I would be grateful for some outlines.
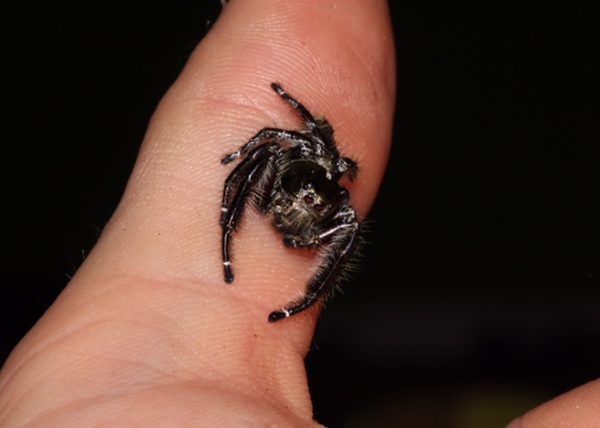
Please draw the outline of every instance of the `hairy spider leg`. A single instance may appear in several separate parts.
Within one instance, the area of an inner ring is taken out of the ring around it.
[[[346,157],[341,157],[337,162],[337,168],[341,175],[346,174],[346,175],[350,181],[353,181],[356,177],[358,173],[359,168],[357,163],[353,159]]]
[[[263,154],[263,150],[256,150],[236,166],[226,179],[224,184],[221,209],[221,219],[220,223],[224,227],[227,221],[232,201],[236,194],[241,182],[246,179],[252,169]],[[277,143],[270,143],[270,145],[277,145]]]
[[[271,88],[283,99],[289,104],[299,113],[309,130],[313,131],[318,128],[317,122],[313,116],[304,105],[289,95],[279,84],[275,83],[271,83]]]
[[[221,159],[221,163],[225,165],[228,164],[250,152],[253,148],[272,140],[285,140],[289,142],[292,147],[303,143],[311,143],[310,139],[299,132],[286,130],[275,128],[264,128],[236,151],[226,155]]]
[[[278,83],[272,83],[271,88],[296,110],[302,118],[307,128],[313,135],[317,137],[317,141],[325,146],[336,158],[339,157],[339,152],[333,140],[333,128],[326,119],[322,117],[315,119],[305,106],[287,93]]]
[[[225,282],[232,283],[234,279],[231,267],[230,248],[230,243],[231,235],[237,228],[250,193],[252,189],[261,178],[273,156],[280,147],[278,143],[271,143],[262,145],[253,150],[242,163],[235,168],[227,179],[224,190],[221,220],[221,225],[223,230],[222,245],[222,251]],[[235,190],[234,197],[231,196]]]
[[[352,208],[347,207],[348,213],[352,213],[352,220],[348,219],[347,222],[335,224],[329,229],[319,235],[324,240],[331,239],[326,252],[328,254],[325,258],[324,263],[314,277],[310,280],[306,294],[299,300],[292,303],[280,311],[274,311],[268,317],[268,321],[272,323],[291,316],[303,311],[312,306],[326,291],[330,290],[333,285],[336,275],[342,268],[352,254],[358,239],[359,225]]]

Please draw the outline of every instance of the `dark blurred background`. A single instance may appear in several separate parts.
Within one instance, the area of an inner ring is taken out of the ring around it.
[[[317,419],[329,426],[499,427],[530,407],[600,375],[599,163],[598,30],[591,11],[570,9],[501,9],[420,8],[393,4],[392,9],[397,45],[399,87],[393,150],[385,182],[370,217],[372,221],[362,269],[323,315],[307,363]],[[109,4],[81,6],[74,3],[51,7],[25,4],[2,14],[2,129],[4,245],[1,276],[0,363],[53,301],[89,251],[118,202],[154,108],[220,11],[218,0],[187,7],[145,5],[136,11]]]

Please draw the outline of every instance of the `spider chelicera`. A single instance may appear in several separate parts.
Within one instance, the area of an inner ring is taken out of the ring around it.
[[[352,181],[358,172],[357,163],[350,158],[341,157],[334,141],[332,126],[323,118],[315,119],[303,105],[286,93],[280,85],[272,83],[271,88],[298,113],[304,122],[305,129],[298,131],[273,128],[264,128],[236,151],[223,157],[221,161],[223,165],[241,159],[224,183],[221,213],[223,265],[225,282],[231,283],[234,278],[231,267],[230,249],[231,237],[239,225],[246,203],[251,200],[260,212],[271,217],[273,226],[282,234],[284,246],[292,248],[322,249],[322,260],[316,272],[308,283],[305,294],[299,299],[292,301],[280,310],[269,313],[268,322],[275,322],[306,310],[322,297],[327,297],[332,290],[340,273],[351,256],[356,245],[360,226],[355,212],[349,202],[349,192],[337,182],[344,174]]]

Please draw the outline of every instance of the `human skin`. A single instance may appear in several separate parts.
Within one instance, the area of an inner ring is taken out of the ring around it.
[[[600,427],[600,381],[596,380],[588,383],[563,394],[546,403],[543,404],[510,423],[508,428],[539,428],[570,427],[568,428]]]
[[[295,114],[268,86],[276,80],[316,114],[324,114],[332,124],[341,154],[358,160],[360,171],[356,182],[346,183],[359,216],[363,219],[376,194],[387,160],[395,99],[395,57],[386,1],[364,0],[325,1],[233,0],[191,57],[183,72],[163,99],[153,117],[123,199],[91,254],[54,304],[13,352],[0,373],[0,427],[142,426],[313,426],[314,422],[303,361],[311,341],[319,308],[315,307],[292,318],[270,325],[265,317],[302,291],[316,262],[301,251],[286,249],[268,221],[249,210],[235,241],[235,283],[224,284],[220,255],[219,207],[223,182],[231,169],[218,163],[223,155],[234,150],[265,125],[296,129],[301,125]],[[594,381],[538,407],[514,422],[515,427],[598,426],[600,383]]]

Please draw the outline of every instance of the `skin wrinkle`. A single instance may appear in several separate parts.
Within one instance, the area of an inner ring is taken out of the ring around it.
[[[43,345],[38,348],[31,353],[19,364],[15,368],[11,368],[11,371],[5,380],[0,387],[3,389],[8,385],[10,385],[12,380],[19,375],[20,372],[29,365],[31,365],[30,363],[37,358],[43,353],[47,351],[48,349],[53,347],[59,343],[70,338],[78,333],[79,328],[75,328],[75,329],[65,333],[49,343]],[[0,414],[4,410],[4,406],[8,404],[8,400],[5,405],[0,406]],[[36,381],[40,379],[38,378]]]
[[[238,305],[244,308],[244,311],[249,311],[253,313],[252,317],[256,319],[263,319],[262,315],[269,312],[270,308],[269,304],[257,300],[248,304],[247,298],[236,293],[231,293],[229,289],[219,287],[216,291],[222,294],[226,294],[228,298],[237,301]],[[196,279],[192,279],[187,281],[176,281],[162,282],[156,287],[168,294],[172,294],[166,290],[174,287],[191,293],[193,295],[198,295],[199,288],[208,294],[216,292],[210,286],[206,285],[202,287],[198,287],[198,283]],[[295,342],[290,342],[299,353],[306,353],[306,348],[298,349]],[[195,296],[199,301],[210,302],[211,300],[206,297]],[[287,336],[277,337],[277,341],[285,340]],[[267,333],[278,334],[273,330],[268,328]],[[149,280],[142,280],[147,282]]]
[[[266,304],[261,304],[261,302],[253,302],[250,306],[245,299],[234,292],[231,298],[238,301],[239,306],[244,308],[244,311],[250,310],[255,315],[251,316],[255,319],[262,319],[265,313],[267,313],[269,308]],[[298,343],[291,341],[287,335],[282,335],[273,330],[269,329],[263,335],[267,334],[267,336],[279,336],[275,339],[271,339],[281,344],[288,342],[294,350],[292,354],[296,353],[303,355],[307,352],[306,344],[302,344],[302,348],[298,348]],[[196,294],[197,290],[193,290],[194,284],[190,283],[188,289],[188,285],[174,283],[170,283],[169,286],[181,286],[187,291],[192,291]],[[256,350],[256,346],[247,346],[241,345],[240,349],[250,349],[254,352]],[[243,360],[250,360],[250,354],[243,356],[238,357]],[[248,338],[252,336],[248,336],[246,340],[250,345],[254,345],[255,341]]]
[[[42,413],[37,417],[29,421],[25,425],[34,424],[38,420],[42,420],[47,417],[57,413],[64,412],[65,409],[73,408],[74,409],[85,407],[85,404],[95,404],[99,402],[106,401],[115,401],[114,399],[119,397],[126,398],[130,393],[130,391],[127,391],[127,395],[124,391],[120,391],[116,392],[97,395],[95,396],[82,398],[65,403],[62,405],[55,408]]]
[[[14,368],[1,387],[11,383],[12,378],[17,375],[25,366],[29,364],[43,353],[76,335],[80,334],[93,327],[102,323],[104,320],[96,320],[87,324],[79,325],[71,330],[67,331],[62,331],[60,335],[50,342],[45,343]],[[116,281],[113,279],[106,282],[115,284],[115,286],[91,297],[81,302],[79,307],[82,308],[80,312],[85,315],[85,308],[93,304],[93,301],[112,293],[120,287],[127,287],[132,283],[148,282],[145,280],[124,280]],[[238,301],[239,305],[254,312],[256,318],[261,319],[263,314],[269,312],[269,306],[263,303],[258,302],[248,305],[245,299],[234,293],[230,297]],[[180,288],[185,291],[194,294],[198,293],[198,284],[193,282],[172,282],[159,283],[158,287],[167,294],[171,294],[168,288]],[[163,327],[164,324],[158,323],[151,326],[158,331],[162,330],[167,333],[169,330]],[[285,335],[278,334],[277,342],[285,342],[290,339]],[[296,343],[290,342],[295,351],[304,354],[306,349],[298,349]],[[123,323],[136,324],[136,322],[131,320],[121,320]],[[138,323],[147,327],[148,323]],[[268,333],[277,334],[274,330]],[[72,313],[77,315],[77,309]],[[110,319],[104,321],[111,323]],[[200,299],[206,302],[206,299]],[[169,319],[166,315],[164,318]]]
[[[66,341],[73,338],[73,336],[84,335],[89,329],[96,328],[104,323],[112,324],[117,323],[113,320],[107,320],[97,320],[81,326],[74,331],[62,336],[46,345],[46,347],[36,352],[28,358],[19,366],[13,371],[12,375],[7,380],[7,384],[10,384],[10,380],[17,376],[20,371],[29,365],[33,365],[35,367],[34,361],[39,357],[42,352],[52,352],[52,349]],[[41,383],[45,378],[49,377],[58,372],[64,371],[64,366],[59,366],[53,370],[47,371],[38,375],[35,381],[36,385]],[[25,389],[24,393],[11,403],[7,402],[6,405],[8,406],[14,407],[24,400],[30,391]],[[6,410],[4,404],[0,409],[0,414]],[[107,361],[111,358],[97,358],[101,360]],[[129,322],[129,324],[140,324],[147,326],[142,323]],[[93,356],[88,354],[85,358],[94,358]],[[167,373],[166,371],[162,371],[163,373]],[[140,362],[139,364],[144,364]]]
[[[46,410],[25,423],[24,426],[34,425],[38,421],[45,423],[44,418],[46,420],[54,415],[62,413],[69,409],[80,409],[87,404],[96,404],[99,402],[111,400],[112,402],[116,398],[124,396],[124,393],[120,392],[103,394],[91,397],[83,398],[71,401],[57,407]]]
[[[145,284],[154,283],[154,289],[167,292],[168,288],[180,289],[189,292],[199,300],[207,301],[206,297],[216,292],[220,295],[236,300],[245,311],[250,310],[259,318],[270,310],[270,304],[265,302],[260,299],[251,299],[252,304],[248,304],[250,295],[244,294],[232,293],[232,286],[222,287],[218,284],[212,284],[208,283],[200,284],[198,278],[194,277],[173,279],[166,279],[158,281],[138,276],[109,275],[102,282],[106,284],[113,284],[113,286],[105,289],[101,289],[81,302],[81,306],[90,305],[93,299],[116,292],[121,288],[128,289],[134,284]],[[204,297],[197,296],[200,291],[208,295]],[[277,239],[278,235],[273,230],[272,234],[274,239]],[[139,286],[141,290],[147,286]],[[255,218],[259,218],[258,213]],[[233,287],[238,286],[234,283]],[[242,225],[242,229],[246,226]]]
[[[277,401],[271,395],[265,393],[265,388],[259,387],[257,382],[249,382],[243,385],[239,383],[239,378],[235,378],[235,374],[226,374],[209,363],[209,365],[218,375],[212,380],[221,379],[227,379],[227,384],[231,386],[233,390],[241,393],[248,390],[249,388],[265,398],[269,398],[269,401]],[[104,323],[122,325],[120,321],[109,320],[102,320],[82,326],[76,333],[71,334],[67,337],[63,337],[63,341],[65,341],[75,334],[85,334],[87,330],[100,326]],[[137,362],[139,366],[147,367],[169,378],[174,377],[172,373],[147,364]],[[203,365],[198,373],[193,372],[180,365],[178,367],[196,375],[203,373],[205,381],[207,365]],[[125,322],[130,325],[141,325],[145,327],[150,327],[147,323],[136,322],[127,319]],[[29,396],[29,391],[26,390],[22,396],[13,405],[17,405]],[[55,370],[50,372],[46,372],[42,376],[47,377],[64,369],[60,367]],[[127,391],[135,391],[136,384],[127,383]],[[159,326],[158,330],[164,330],[171,339],[174,336],[168,330]],[[126,361],[135,367],[135,361],[121,359],[121,361]],[[152,384],[156,384],[156,379],[152,382],[145,382],[139,384],[141,385]],[[43,383],[43,377],[37,379],[36,384]],[[98,358],[103,361],[109,361],[112,359]],[[87,355],[88,358],[97,358],[92,355]],[[54,341],[53,346],[57,345],[59,341]],[[156,329],[156,326],[150,326],[151,328]],[[91,400],[94,396],[86,398]],[[235,384],[239,384],[237,388]],[[109,331],[114,329],[108,329]]]
[[[66,409],[72,408],[77,411],[83,402],[91,405],[95,405],[90,398],[70,403],[54,411],[49,411],[30,421],[26,425],[32,424],[39,420],[45,423],[44,419],[53,414],[60,413]],[[190,389],[204,391],[208,389],[206,384],[210,384],[210,389],[221,391],[225,395],[230,395],[229,389],[224,388],[220,388],[217,384],[209,382],[194,382],[188,384]],[[273,403],[274,408],[278,409],[282,414],[286,415],[286,426],[292,426],[287,424],[291,420],[298,420],[298,417],[287,406],[283,406],[278,403]],[[131,398],[122,394],[104,394],[98,398],[105,402],[120,402]],[[249,403],[253,403],[257,402],[256,397],[243,391],[237,391],[236,398],[241,398]],[[248,419],[250,426],[255,426],[256,421],[253,419]],[[197,422],[207,423],[207,421],[203,418],[198,418]],[[120,419],[119,422],[124,423],[128,422]],[[154,424],[158,421],[153,420]],[[302,426],[306,426],[303,422]],[[203,385],[196,385],[199,383]],[[117,400],[114,399],[121,398]],[[294,424],[293,426],[298,426]]]
[[[233,131],[230,140],[235,138],[235,141],[224,140],[224,144],[212,153],[214,159],[218,160],[230,146],[233,152],[247,140],[246,136],[256,133],[255,123],[269,123],[275,120],[274,115],[270,111],[259,105],[251,105],[243,103],[236,99],[231,99],[226,96],[217,97],[211,96],[206,99],[207,108],[219,111],[221,115],[221,119],[230,119],[230,123],[223,121],[225,125],[217,127],[215,125],[215,130],[229,132]],[[204,132],[199,133],[200,138],[204,136]]]

